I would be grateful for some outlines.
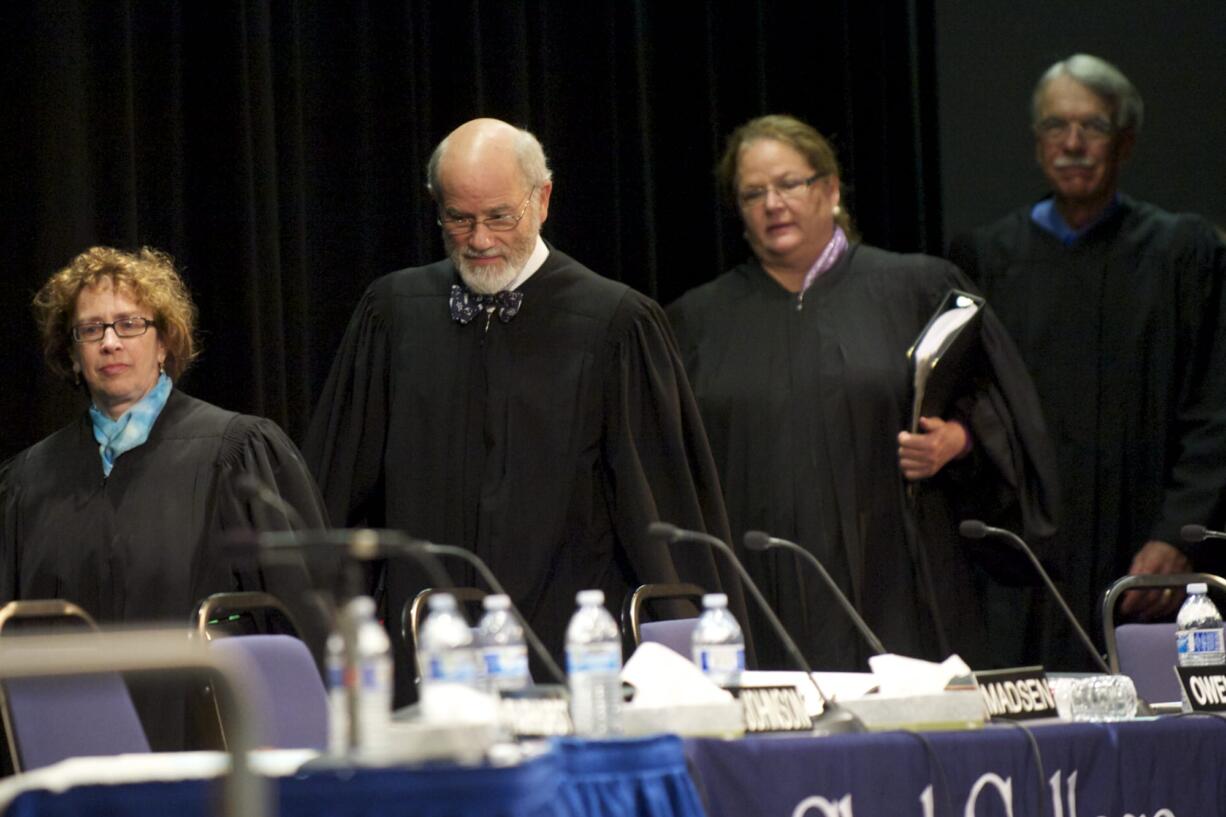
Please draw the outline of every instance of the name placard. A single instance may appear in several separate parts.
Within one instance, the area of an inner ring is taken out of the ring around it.
[[[812,721],[807,711],[804,698],[795,686],[757,686],[753,687],[730,687],[729,691],[743,703],[746,733],[811,731]]]
[[[1056,702],[1041,666],[1035,666],[991,671],[975,672],[974,676],[980,691],[988,717],[992,720],[1011,720],[1015,721],[1054,717],[1058,715]]]
[[[499,693],[498,717],[503,728],[517,738],[537,738],[570,735],[574,732],[569,710],[569,699],[565,688],[558,686],[534,686],[519,690],[504,690]]]
[[[1192,711],[1205,712],[1226,712],[1226,666],[1220,665],[1175,667],[1185,698],[1190,704]]]

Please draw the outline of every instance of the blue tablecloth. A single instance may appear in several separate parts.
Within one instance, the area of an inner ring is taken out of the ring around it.
[[[913,734],[899,732],[819,738],[750,738],[738,741],[688,740],[687,753],[710,817],[757,815],[764,817],[868,817],[879,815],[1014,817],[1203,817],[1226,814],[1226,721],[1207,717],[1179,717],[1112,724],[1048,724],[1029,727],[1029,734],[1014,726],[993,726],[981,731]]]
[[[312,770],[276,782],[281,815],[297,817],[587,817],[703,817],[699,799],[688,772],[681,740],[673,735],[649,738],[606,741],[559,740],[547,754],[516,766],[475,768],[438,765],[408,769]],[[192,780],[176,782],[79,786],[62,793],[30,791],[17,796],[4,814],[12,817],[212,817],[221,792],[218,780]]]

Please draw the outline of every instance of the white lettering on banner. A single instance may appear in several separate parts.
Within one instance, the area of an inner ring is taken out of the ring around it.
[[[1052,794],[1053,812],[1053,817],[1065,817],[1064,810],[1064,804],[1060,795],[1060,787],[1061,771],[1057,770],[1055,774],[1049,780]],[[1067,786],[1068,817],[1077,817],[1076,800],[1076,782],[1078,773],[1075,769],[1068,775]]]
[[[928,784],[919,797],[923,813],[922,817],[935,817],[935,811],[933,789],[932,784]]]
[[[964,812],[965,817],[975,817],[975,808],[979,794],[985,787],[990,786],[996,790],[1000,796],[1005,807],[1005,817],[1013,817],[1012,785],[1011,778],[1003,779],[995,773],[984,773],[974,784],[969,795]]]
[[[853,817],[851,795],[849,794],[832,804],[825,797],[815,796],[808,797],[798,803],[792,814],[792,817],[805,817],[811,808],[819,809],[823,817]]]

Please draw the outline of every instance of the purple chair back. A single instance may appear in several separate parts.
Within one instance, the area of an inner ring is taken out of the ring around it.
[[[17,763],[23,771],[50,765],[71,757],[150,752],[150,747],[122,676],[114,673],[92,675],[14,679],[7,681],[4,686],[13,741],[18,754]]]
[[[649,622],[643,622],[640,626],[641,642],[657,642],[671,649],[684,657],[688,660],[692,660],[691,638],[698,621],[697,617]]]
[[[1140,697],[1151,703],[1177,701],[1181,698],[1180,688],[1174,668],[1178,662],[1175,633],[1176,625],[1172,622],[1159,623],[1131,623],[1120,625],[1115,629],[1120,672],[1131,677]]]
[[[220,638],[210,642],[211,649],[234,655],[249,663],[255,673],[253,694],[257,697],[255,703],[263,717],[263,745],[272,748],[312,748],[325,751],[328,742],[327,695],[320,674],[308,648],[300,639],[285,635],[249,635]]]

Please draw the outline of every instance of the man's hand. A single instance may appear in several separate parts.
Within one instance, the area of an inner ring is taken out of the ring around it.
[[[1190,562],[1184,553],[1168,543],[1157,540],[1149,540],[1135,555],[1129,570],[1129,575],[1156,574],[1171,574],[1187,572],[1191,569]],[[1126,593],[1120,605],[1121,613],[1151,620],[1167,618],[1177,611],[1184,597],[1184,591],[1168,588],[1164,590],[1131,591]]]
[[[913,434],[905,431],[898,434],[900,467],[907,480],[916,481],[934,476],[952,459],[958,456],[966,449],[969,438],[968,433],[961,423],[956,421],[947,421],[937,418],[921,417],[919,423],[921,433]]]

